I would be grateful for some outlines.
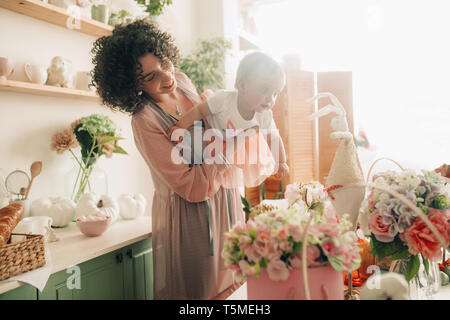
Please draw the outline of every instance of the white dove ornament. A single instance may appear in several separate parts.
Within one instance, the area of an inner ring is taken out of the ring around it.
[[[333,112],[337,114],[331,121],[331,128],[336,131],[331,133],[331,138],[340,140],[326,181],[327,189],[334,207],[340,219],[346,212],[351,217],[349,217],[355,228],[358,218],[361,203],[365,196],[364,177],[360,164],[352,134],[349,130],[346,118],[346,113],[344,108],[336,97],[330,93],[320,93],[305,102],[312,103],[316,100],[327,97],[331,98],[332,104],[327,105],[309,116],[307,120],[313,120]]]

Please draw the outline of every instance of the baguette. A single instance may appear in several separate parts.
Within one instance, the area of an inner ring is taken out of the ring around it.
[[[9,239],[14,228],[15,228],[22,218],[24,213],[24,209],[22,205],[17,203],[12,203],[5,207],[0,210],[0,247],[7,243]]]

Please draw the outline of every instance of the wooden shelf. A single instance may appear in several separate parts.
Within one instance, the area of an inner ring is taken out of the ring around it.
[[[83,90],[72,89],[46,85],[41,85],[33,83],[18,81],[10,80],[6,80],[0,79],[0,91],[6,91],[39,95],[60,97],[69,98],[79,99],[98,102],[100,101],[99,97],[96,93]]]
[[[69,29],[97,37],[109,35],[112,33],[113,27],[109,25],[93,20],[82,17],[80,17],[79,26],[75,23],[74,19],[68,11],[62,8],[49,4],[47,4],[39,0],[2,0],[0,3],[0,7],[28,16]]]

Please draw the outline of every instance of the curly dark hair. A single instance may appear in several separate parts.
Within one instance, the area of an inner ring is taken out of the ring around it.
[[[135,114],[143,108],[144,95],[138,95],[142,74],[142,66],[138,61],[139,58],[147,53],[152,53],[163,61],[168,59],[172,62],[174,66],[177,66],[179,58],[179,51],[174,42],[173,37],[169,34],[160,30],[157,26],[145,20],[139,20],[126,25],[119,25],[114,28],[112,35],[108,36],[104,36],[96,40],[91,51],[94,68],[92,71],[92,81],[91,85],[95,87],[102,100],[103,104],[114,110],[118,110],[126,113]]]

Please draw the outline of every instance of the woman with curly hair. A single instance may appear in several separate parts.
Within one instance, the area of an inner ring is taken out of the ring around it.
[[[116,26],[111,36],[102,37],[95,41],[92,51],[94,68],[93,73],[93,83],[106,106],[132,115],[131,122],[136,145],[149,167],[155,189],[152,211],[152,235],[154,274],[154,299],[210,299],[233,285],[232,273],[225,268],[221,254],[224,240],[224,232],[228,231],[235,222],[244,221],[244,216],[239,191],[235,189],[224,189],[220,182],[220,178],[228,169],[227,165],[209,164],[194,164],[176,163],[170,159],[174,146],[166,132],[171,127],[175,125],[180,116],[202,102],[189,78],[176,69],[179,53],[172,37],[151,23],[140,20],[127,25]]]

